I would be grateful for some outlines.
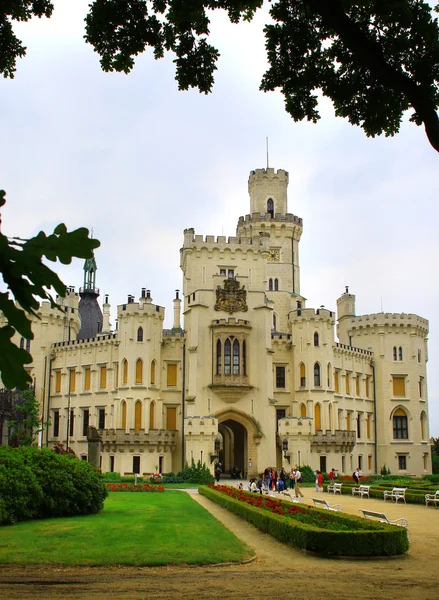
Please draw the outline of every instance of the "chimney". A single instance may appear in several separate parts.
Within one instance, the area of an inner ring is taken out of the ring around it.
[[[181,309],[181,301],[179,297],[179,290],[176,290],[176,296],[173,302],[174,306],[174,318],[173,329],[181,329],[180,317]]]

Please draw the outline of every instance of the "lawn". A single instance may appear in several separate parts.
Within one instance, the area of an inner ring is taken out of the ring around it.
[[[126,492],[110,493],[102,512],[92,515],[23,522],[0,528],[0,564],[118,565],[152,566],[170,564],[212,564],[246,559],[253,555],[252,550],[244,544],[185,492],[167,491],[163,493],[134,493]]]

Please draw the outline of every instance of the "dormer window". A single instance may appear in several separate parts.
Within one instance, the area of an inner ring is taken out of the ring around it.
[[[267,212],[271,217],[273,220],[274,216],[274,203],[272,199],[270,197],[267,202]]]

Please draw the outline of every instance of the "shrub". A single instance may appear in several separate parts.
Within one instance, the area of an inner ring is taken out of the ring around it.
[[[214,478],[210,471],[204,462],[202,466],[200,460],[195,466],[195,462],[192,460],[190,467],[186,461],[185,466],[178,474],[177,472],[177,477],[181,478],[183,482],[189,482],[203,484],[208,484],[214,482]]]
[[[314,474],[314,470],[309,466],[308,465],[304,465],[300,467],[299,467],[302,477],[302,482],[305,483],[314,483],[316,478]]]
[[[17,521],[32,519],[36,517],[38,513],[39,507],[43,499],[43,491],[39,483],[37,478],[30,467],[24,464],[19,449],[15,449],[5,446],[0,446],[0,524],[11,524]]]

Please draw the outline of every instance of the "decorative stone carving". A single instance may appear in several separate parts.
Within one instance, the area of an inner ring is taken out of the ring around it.
[[[217,285],[216,296],[216,303],[214,307],[215,311],[223,311],[231,313],[241,311],[247,311],[248,309],[246,302],[246,291],[243,285],[241,289],[239,282],[234,278],[224,280],[224,289]]]

